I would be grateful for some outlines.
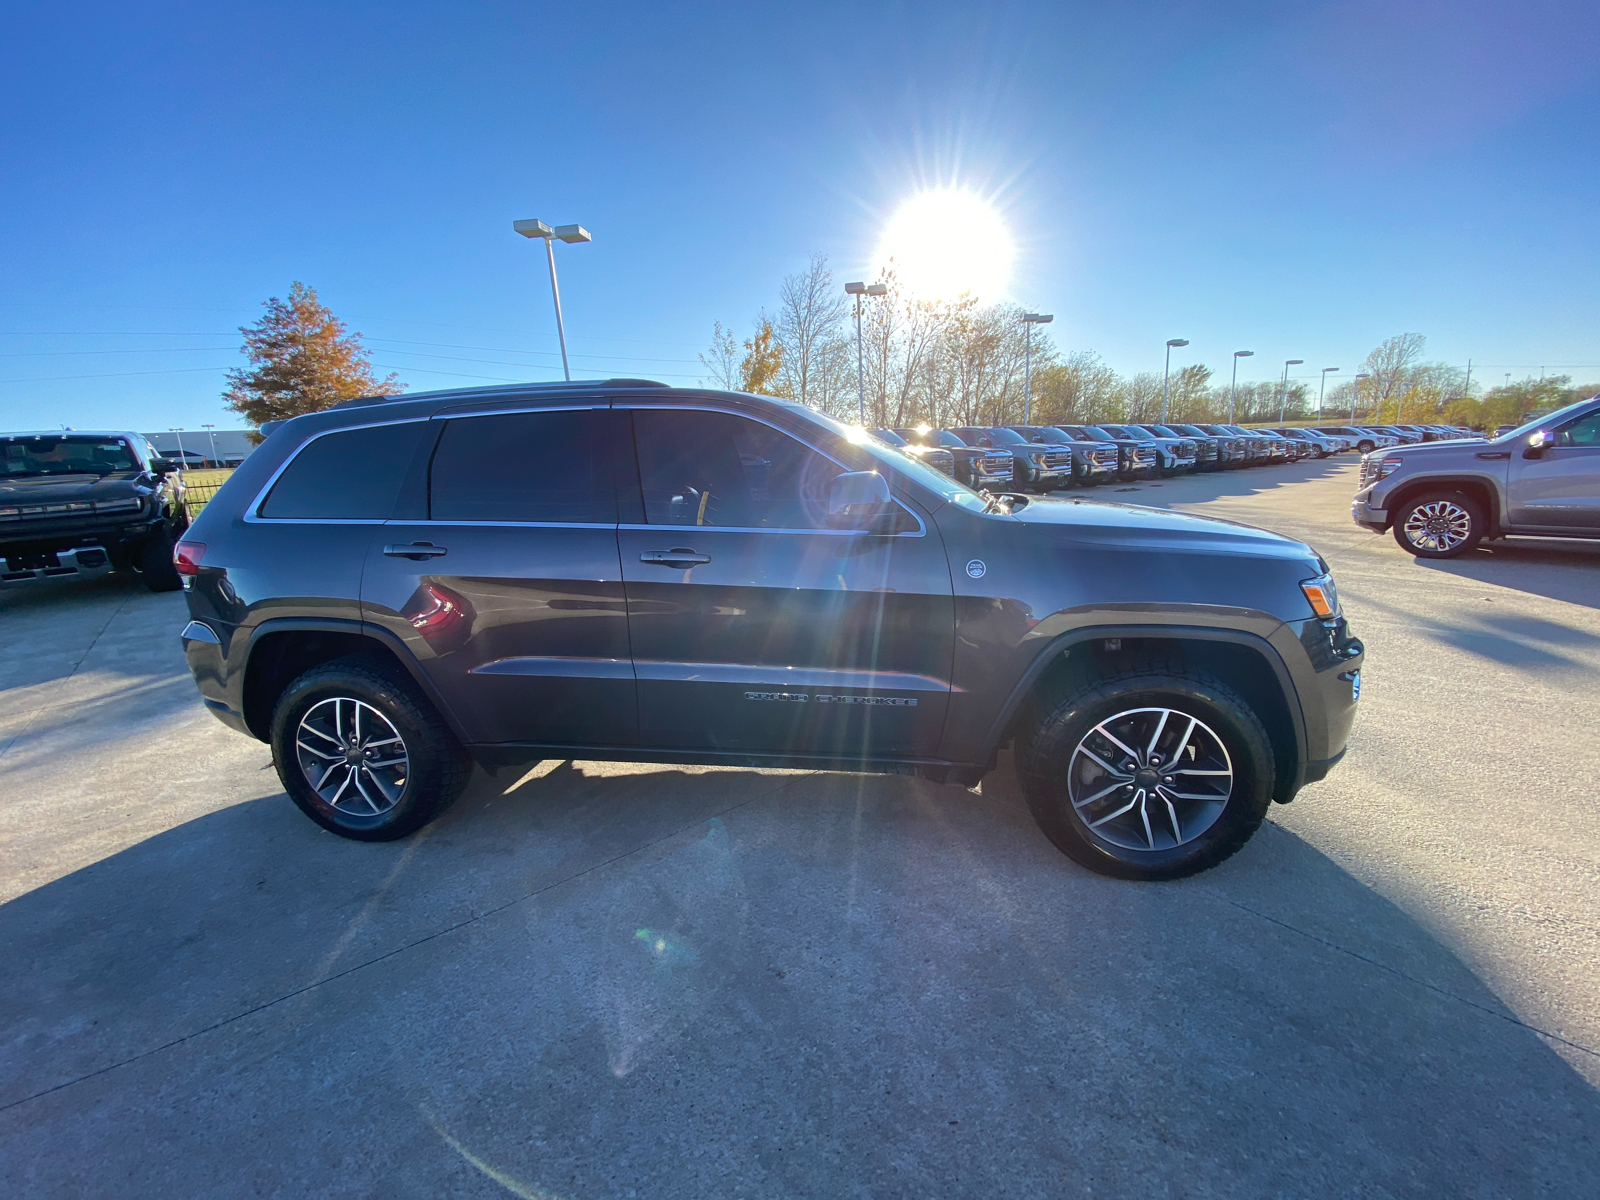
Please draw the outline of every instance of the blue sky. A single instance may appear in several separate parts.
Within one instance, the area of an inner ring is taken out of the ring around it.
[[[585,224],[595,242],[557,249],[575,373],[695,380],[714,319],[744,331],[784,274],[825,252],[843,280],[865,270],[884,220],[918,186],[957,183],[994,197],[1021,251],[1009,298],[1054,313],[1058,345],[1096,350],[1121,371],[1159,370],[1166,337],[1191,338],[1186,357],[1224,373],[1232,349],[1256,349],[1244,378],[1274,378],[1286,357],[1349,371],[1378,339],[1412,329],[1429,336],[1429,357],[1474,365],[1477,378],[1552,370],[1600,380],[1594,282],[1600,262],[1600,7],[1590,1],[1134,4],[883,4],[835,5],[253,4],[7,6],[0,28],[0,428],[239,425],[220,405],[221,370],[238,362],[236,329],[296,278],[310,283],[414,389],[560,375],[542,251],[509,230],[517,216]]]

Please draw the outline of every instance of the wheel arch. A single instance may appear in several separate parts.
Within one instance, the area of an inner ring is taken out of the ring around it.
[[[1134,668],[1135,663],[1163,653],[1177,659],[1189,668],[1207,671],[1238,690],[1250,704],[1267,730],[1278,766],[1272,798],[1285,804],[1298,792],[1308,758],[1305,720],[1293,680],[1279,653],[1263,638],[1245,631],[1183,626],[1118,625],[1088,627],[1059,635],[1037,656],[1013,690],[983,743],[987,762],[1003,742],[1014,737],[1035,707],[1079,684]]]
[[[263,742],[269,740],[272,712],[277,698],[293,679],[318,665],[357,655],[402,673],[413,681],[463,745],[467,740],[461,725],[403,643],[381,627],[359,621],[285,619],[264,622],[252,632],[246,652],[240,694],[242,716],[250,732]]]
[[[1402,508],[1419,496],[1433,492],[1455,492],[1466,496],[1479,505],[1488,525],[1487,534],[1497,533],[1501,526],[1501,517],[1498,500],[1499,492],[1490,480],[1468,475],[1421,476],[1403,483],[1385,498],[1384,508],[1390,513],[1390,525],[1394,524]]]

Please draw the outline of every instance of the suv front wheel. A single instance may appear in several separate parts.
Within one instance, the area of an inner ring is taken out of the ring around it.
[[[435,711],[408,682],[362,658],[347,658],[308,670],[287,687],[276,705],[270,734],[274,763],[286,792],[309,817],[332,832],[355,840],[386,841],[404,837],[437,817],[457,799],[470,776],[471,761]]]
[[[1183,877],[1216,865],[1240,849],[1262,823],[1270,801],[1276,765],[1268,736],[1249,704],[1219,680],[1179,669],[1156,668],[1107,677],[1049,706],[1018,746],[1018,772],[1029,806],[1042,830],[1067,856],[1099,873],[1125,879],[1153,880]]]
[[[1401,548],[1420,558],[1447,559],[1466,553],[1476,547],[1484,535],[1486,523],[1478,505],[1466,496],[1458,493],[1431,493],[1412,499],[1400,507],[1392,526],[1395,539]]]

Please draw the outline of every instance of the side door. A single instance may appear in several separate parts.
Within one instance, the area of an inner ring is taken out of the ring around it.
[[[1523,528],[1541,528],[1555,531],[1600,532],[1600,410],[1595,410],[1554,431],[1538,458],[1526,458],[1520,449],[1513,451],[1508,473],[1508,503],[1512,525]]]
[[[604,407],[453,415],[434,422],[438,440],[412,470],[410,510],[387,522],[368,552],[362,591],[363,618],[390,631],[406,644],[476,742],[613,746],[636,739],[637,711],[617,542],[616,470],[620,417]]]
[[[637,407],[632,414],[641,491],[641,523],[622,523],[619,536],[639,697],[641,743],[652,746],[819,756],[832,760],[932,756],[940,743],[950,689],[954,618],[951,579],[939,534],[907,509],[901,533],[868,533],[827,527],[829,485],[848,468],[790,433],[745,415],[705,409]]]

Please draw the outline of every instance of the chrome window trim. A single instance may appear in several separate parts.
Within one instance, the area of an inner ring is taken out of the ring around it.
[[[911,691],[941,694],[962,691],[949,681],[921,674],[774,665],[709,662],[681,662],[658,660],[633,660],[634,674],[642,682],[702,683],[782,688],[843,688],[861,690]]]
[[[413,417],[385,421],[367,422],[325,430],[312,435],[299,445],[273,473],[244,512],[242,519],[248,523],[280,524],[363,525],[383,525],[386,519],[317,518],[268,518],[261,516],[259,511],[283,473],[313,442],[332,434],[395,425],[424,423],[431,418]]]
[[[870,534],[865,531],[802,528],[659,525],[619,525],[619,529],[637,530],[698,529],[753,533],[816,533],[857,536],[902,537],[924,537],[928,528],[921,517],[896,498],[890,499],[917,522],[917,530],[888,534]],[[853,468],[784,427],[749,413],[708,404],[697,405],[670,403],[627,402],[613,406],[619,411],[642,409],[719,413],[749,419],[795,440],[848,473]]]

